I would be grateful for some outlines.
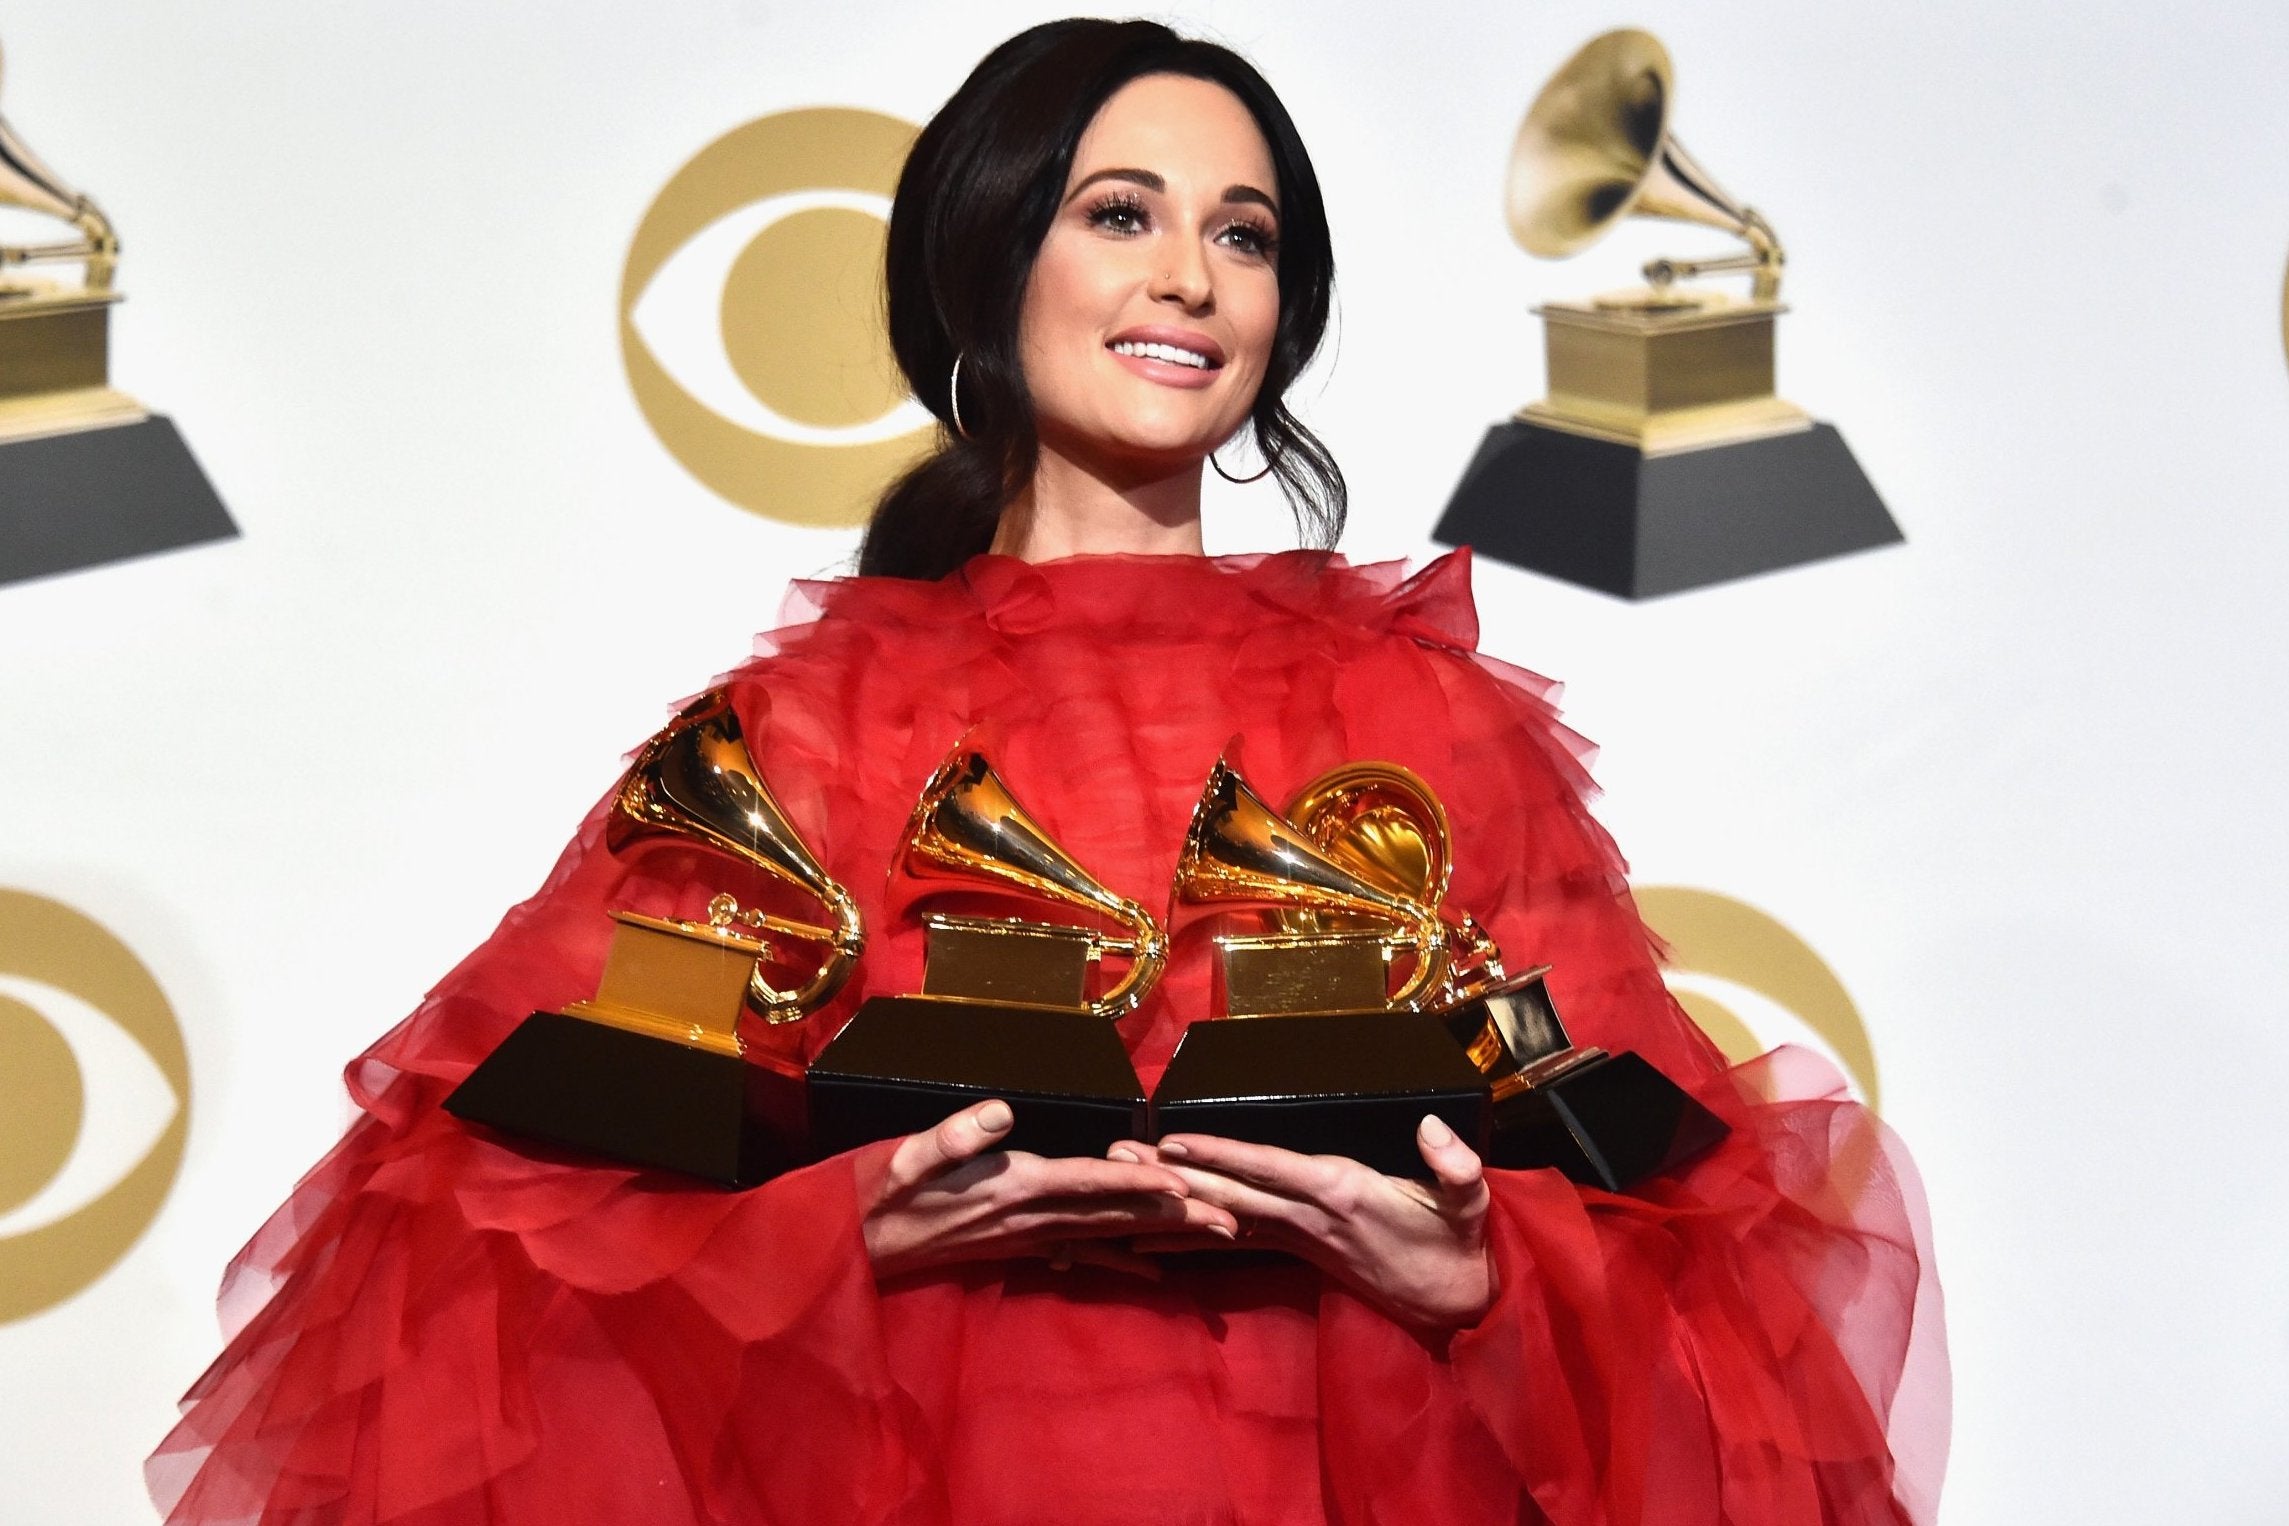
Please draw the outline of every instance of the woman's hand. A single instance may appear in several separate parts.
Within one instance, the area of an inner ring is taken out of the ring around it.
[[[1342,1155],[1307,1156],[1278,1148],[1203,1135],[1174,1135],[1153,1146],[1127,1143],[1113,1147],[1114,1159],[1166,1165],[1184,1181],[1194,1202],[1222,1208],[1240,1220],[1242,1243],[1296,1253],[1353,1288],[1406,1324],[1445,1331],[1473,1323],[1485,1314],[1497,1291],[1484,1227],[1490,1198],[1479,1157],[1435,1116],[1424,1117],[1416,1144],[1434,1179],[1427,1183],[1388,1177]],[[1137,1251],[1197,1247],[1199,1242],[1150,1237],[1138,1240]]]
[[[1061,1266],[1079,1260],[1154,1276],[1158,1268],[1115,1242],[1151,1233],[1206,1234],[1220,1244],[1231,1240],[1238,1226],[1229,1211],[1192,1197],[1183,1176],[1170,1168],[1136,1159],[1047,1158],[1023,1152],[985,1153],[1007,1133],[1014,1119],[1008,1104],[995,1099],[961,1110],[930,1130],[908,1136],[893,1150],[877,1200],[865,1212],[862,1234],[877,1273],[886,1276],[955,1262],[1041,1255]]]

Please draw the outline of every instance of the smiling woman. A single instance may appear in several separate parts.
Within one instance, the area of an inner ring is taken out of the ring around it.
[[[1075,550],[1198,553],[1200,472],[1214,449],[1244,433],[1288,495],[1306,539],[1331,546],[1343,527],[1345,489],[1334,459],[1286,407],[1285,392],[1319,348],[1331,306],[1334,264],[1318,179],[1289,114],[1257,70],[1229,51],[1152,25],[1073,21],[1038,26],[995,49],[925,128],[904,168],[893,208],[885,273],[892,344],[915,395],[946,425],[947,439],[883,497],[861,550],[860,572],[935,579],[989,548],[1038,560]]]
[[[195,1389],[150,1475],[172,1521],[356,1526],[1112,1523],[1889,1526],[1930,1519],[1944,1427],[1945,1363],[1918,1189],[1898,1143],[1815,1067],[1788,1060],[1731,1070],[1666,992],[1614,846],[1586,811],[1585,746],[1557,721],[1546,682],[1479,655],[1464,554],[1410,574],[1314,552],[1201,556],[1201,477],[1218,446],[1248,434],[1319,541],[1341,529],[1342,477],[1282,401],[1326,325],[1332,269],[1317,179],[1284,109],[1246,62],[1147,22],[1065,21],[996,48],[922,133],[898,184],[886,254],[890,331],[912,393],[945,426],[936,450],[882,499],[854,578],[799,587],[790,621],[719,686],[758,769],[867,937],[847,984],[798,1021],[743,1023],[746,1059],[789,1074],[815,1060],[865,998],[922,986],[922,919],[887,884],[925,780],[973,732],[1054,839],[1129,907],[1174,885],[1202,781],[1242,736],[1251,780],[1280,799],[1347,762],[1418,778],[1452,823],[1446,898],[1485,938],[1541,963],[1578,1044],[1634,1052],[1725,1117],[1731,1136],[1686,1169],[1615,1194],[1542,1171],[1493,1170],[1434,1116],[1416,1128],[1414,1175],[1191,1133],[1114,1143],[1102,1158],[1031,1154],[999,1098],[735,1193],[523,1143],[456,1120],[439,1106],[525,1020],[595,993],[615,912],[698,921],[719,893],[772,895],[712,855],[633,842],[600,803],[541,890],[348,1072],[362,1118],[232,1267],[231,1283],[271,1295]],[[1174,926],[1160,982],[1114,1021],[1147,1092],[1215,1002],[1213,916]]]
[[[1091,526],[1114,535],[1117,549],[1199,554],[1199,462],[1242,425],[1260,392],[1278,325],[1279,295],[1276,177],[1264,139],[1240,101],[1218,84],[1175,75],[1150,75],[1127,84],[1106,102],[1076,148],[1069,192],[1037,255],[1020,320],[1020,351],[1041,445],[1032,480],[1005,506],[993,549],[1040,560],[1096,542]]]

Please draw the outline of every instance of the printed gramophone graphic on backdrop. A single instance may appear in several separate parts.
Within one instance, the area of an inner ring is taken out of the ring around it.
[[[0,115],[0,220],[0,233],[43,220],[67,224],[71,236],[17,244],[0,237],[0,584],[233,536],[237,529],[171,422],[109,384],[109,315],[122,296],[113,286],[121,245],[109,219],[89,196],[73,187],[35,155],[7,118]],[[80,264],[78,283],[33,274],[30,267]]]
[[[1510,160],[1505,212],[1514,240],[1535,256],[1562,259],[1590,246],[1628,217],[1660,218],[1721,229],[1745,241],[1746,252],[1705,259],[1655,259],[1644,267],[1646,287],[1536,308],[1544,323],[1549,396],[1489,430],[1434,532],[1436,539],[1591,588],[1636,599],[1675,592],[1899,541],[1901,533],[1836,429],[1773,395],[1783,247],[1764,215],[1729,195],[1685,150],[1670,125],[1675,76],[1665,47],[1647,32],[1620,29],[1584,46],[1544,87],[1520,126]],[[1746,299],[1690,282],[1730,272],[1751,277]]]

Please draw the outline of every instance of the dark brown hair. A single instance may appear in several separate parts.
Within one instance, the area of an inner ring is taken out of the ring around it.
[[[1071,19],[1038,25],[995,47],[922,131],[901,173],[889,221],[885,271],[889,336],[913,394],[947,427],[940,447],[886,490],[869,523],[857,562],[860,574],[937,579],[990,546],[1003,505],[1032,479],[1039,451],[1035,420],[1019,357],[1018,326],[1029,273],[1062,199],[1077,143],[1106,100],[1126,83],[1149,74],[1176,74],[1218,83],[1245,105],[1265,138],[1277,176],[1281,231],[1277,258],[1280,310],[1269,362],[1251,413],[1252,430],[1308,541],[1330,547],[1345,522],[1346,486],[1330,453],[1285,407],[1285,391],[1318,350],[1332,303],[1333,255],[1319,183],[1293,122],[1265,79],[1237,53],[1150,22]],[[959,355],[963,436],[954,430],[950,380]]]

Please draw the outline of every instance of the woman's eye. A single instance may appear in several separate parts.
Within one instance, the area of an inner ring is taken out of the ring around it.
[[[1230,225],[1218,237],[1218,241],[1256,257],[1269,259],[1277,248],[1277,238],[1267,229],[1251,223],[1241,222]]]
[[[1145,231],[1147,220],[1143,206],[1124,198],[1105,201],[1091,210],[1090,219],[1091,225],[1116,233],[1128,234]]]

